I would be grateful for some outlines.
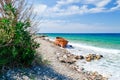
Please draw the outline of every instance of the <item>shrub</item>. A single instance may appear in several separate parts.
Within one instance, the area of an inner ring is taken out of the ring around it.
[[[19,11],[20,13],[19,6],[17,6],[17,9],[14,5],[15,2],[11,2],[15,0],[1,0],[0,2],[1,6],[0,9],[2,13],[1,12],[0,23],[0,68],[2,68],[4,66],[8,66],[13,67],[22,65],[23,66],[29,66],[32,62],[34,59],[34,58],[36,51],[35,49],[40,45],[36,43],[32,37],[31,33],[27,30],[31,27],[32,24],[31,23],[31,18],[29,16],[31,15],[27,16],[23,15],[25,14],[26,10],[22,12],[22,9],[20,14]],[[24,0],[20,0],[19,4],[21,4],[23,1]]]

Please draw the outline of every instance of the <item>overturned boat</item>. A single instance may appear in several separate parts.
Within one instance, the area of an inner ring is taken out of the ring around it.
[[[61,37],[56,37],[55,42],[55,44],[61,47],[65,48],[68,43],[69,42],[65,39]]]

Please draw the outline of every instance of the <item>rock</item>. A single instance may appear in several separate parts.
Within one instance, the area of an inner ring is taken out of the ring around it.
[[[90,62],[92,60],[98,60],[102,58],[103,56],[102,55],[90,54],[86,56],[86,61]]]
[[[103,55],[100,55],[101,58],[103,58]]]
[[[96,56],[96,54],[92,54],[92,59],[93,61]]]
[[[108,80],[108,78],[104,77],[103,76],[102,80]]]
[[[75,59],[80,59],[80,56],[75,56]]]
[[[93,72],[93,76],[95,76],[99,75],[98,72],[94,71],[96,72]]]
[[[92,61],[93,59],[94,58],[92,54],[89,54],[88,56]]]
[[[58,58],[60,62],[65,63],[67,63],[72,64],[76,62],[76,59],[72,58],[66,58],[66,59],[62,57],[60,57]]]
[[[67,56],[68,55],[63,55],[63,59],[64,57],[66,60]]]
[[[91,76],[91,79],[94,80],[95,80],[96,76]]]
[[[86,55],[86,61],[89,62],[91,61],[91,58],[89,54],[87,57]]]
[[[56,53],[57,56],[60,56],[60,53]]]
[[[80,55],[80,59],[84,59],[84,56]]]
[[[65,63],[65,59],[62,57],[58,57],[58,60],[61,62]]]
[[[72,55],[70,53],[66,55],[69,57]]]
[[[71,45],[67,45],[67,48],[72,49],[74,47]]]
[[[13,79],[17,79],[19,77],[15,75],[14,77],[13,75]]]
[[[101,56],[100,55],[96,55],[95,59],[97,60],[101,59]]]
[[[95,55],[97,54],[92,54],[93,57],[97,56]]]
[[[72,69],[73,69],[81,73],[83,73],[81,72],[85,69],[82,67],[80,67],[76,65],[74,65],[73,67],[72,65]]]
[[[85,58],[81,55],[79,56],[75,56],[75,59],[83,59]]]
[[[89,58],[88,56],[86,59],[87,62],[90,62],[91,60],[90,56]]]
[[[96,80],[102,80],[103,76],[99,74],[98,76],[97,74]]]
[[[22,80],[30,80],[29,77],[24,75],[22,78],[24,79]]]
[[[69,47],[73,48],[72,44],[71,46],[70,44]]]
[[[67,59],[66,62],[70,64],[72,64],[76,62],[76,59]]]
[[[97,72],[85,71],[86,72],[82,74],[89,80],[108,80],[108,78],[104,77],[100,74]]]

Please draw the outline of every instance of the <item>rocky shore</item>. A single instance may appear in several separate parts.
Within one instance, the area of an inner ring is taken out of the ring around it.
[[[70,53],[67,51],[63,53],[56,53],[57,57],[58,60],[62,63],[69,64],[69,67],[74,70],[78,72],[78,73],[82,73],[83,77],[84,76],[86,77],[82,80],[86,79],[84,80],[106,80],[108,79],[102,76],[102,75],[97,72],[95,72],[85,71],[83,67],[76,66],[78,65],[76,63],[78,59],[79,60],[85,59],[88,63],[89,62],[92,60],[98,60],[102,58],[103,56],[102,55],[90,54],[84,57],[84,56],[81,55],[77,56],[79,55],[74,55]]]
[[[62,48],[54,44],[54,42],[53,42],[48,39],[46,39],[42,37],[43,38],[37,38],[36,40],[39,44],[40,42],[40,46],[37,50],[38,54],[36,55],[42,55],[44,60],[47,60],[51,63],[48,65],[33,65],[29,68],[24,68],[18,69],[18,68],[11,70],[9,70],[0,77],[0,80],[107,80],[109,79],[105,77],[97,72],[93,72],[87,71],[82,67],[79,66],[75,63],[79,60],[86,60],[86,62],[89,62],[93,60],[98,60],[104,57],[105,56],[93,54],[86,55],[88,56],[78,55],[74,55],[69,52],[64,48]]]
[[[47,40],[43,38],[44,39],[39,38],[37,41],[41,43],[41,45],[40,49],[37,50],[39,51],[41,50],[42,52],[41,53],[45,56],[43,57],[51,61],[51,64],[52,66],[55,70],[56,71],[59,73],[63,74],[67,76],[70,76],[72,79],[77,80],[107,80],[109,79],[105,77],[97,72],[92,72],[84,70],[84,68],[82,67],[80,67],[75,63],[79,60],[85,59],[87,63],[88,62],[89,62],[93,60],[98,60],[103,58],[105,56],[93,54],[86,55],[88,56],[78,55],[74,55],[69,52],[64,48],[58,46],[54,44],[55,43],[51,41],[47,39]]]

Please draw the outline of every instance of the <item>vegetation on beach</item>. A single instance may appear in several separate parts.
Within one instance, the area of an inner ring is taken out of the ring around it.
[[[39,44],[35,42],[32,36],[34,33],[34,32],[30,30],[37,25],[35,21],[35,17],[32,13],[32,6],[27,6],[25,1],[23,0],[0,0],[0,69],[2,69],[7,66],[12,67],[24,66],[28,66],[31,65],[31,64],[34,59],[36,51],[36,48],[39,47]],[[34,20],[34,23],[33,21]]]

